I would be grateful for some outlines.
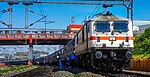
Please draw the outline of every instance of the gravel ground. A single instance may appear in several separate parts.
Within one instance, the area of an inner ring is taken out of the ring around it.
[[[55,72],[52,72],[50,77],[75,77],[75,75],[67,71],[59,71]]]
[[[81,72],[83,73],[79,73],[79,77],[106,77],[98,74],[96,74],[89,72]]]
[[[70,72],[66,71],[59,71],[55,72],[52,72],[50,77],[106,77],[98,74],[96,74],[89,72],[84,72],[76,74],[74,74]]]
[[[53,71],[50,76],[51,77],[104,77],[104,76],[97,74],[92,73],[90,72],[86,72],[80,69],[78,69],[66,68],[59,70],[61,69],[56,68],[54,69],[53,70]]]

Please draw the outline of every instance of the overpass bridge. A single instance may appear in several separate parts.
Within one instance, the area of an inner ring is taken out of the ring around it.
[[[30,29],[32,28],[27,29],[23,28],[4,28],[0,30],[0,45],[30,45],[28,44],[37,45],[64,45],[68,43],[68,41],[70,41],[74,36],[75,35],[71,33],[67,33],[67,31],[66,30],[58,29],[40,29],[34,28]]]

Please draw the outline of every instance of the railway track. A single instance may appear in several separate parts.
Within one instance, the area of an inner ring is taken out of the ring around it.
[[[85,74],[89,73],[89,76],[92,77],[150,77],[150,72],[149,74],[147,73],[139,72],[141,73],[137,72],[133,72],[128,70],[120,72],[112,71],[107,72],[109,71],[105,71],[105,72],[94,69],[88,70],[90,69],[86,70],[88,69],[78,68],[63,68],[63,69],[55,71],[55,72],[60,71],[68,71],[74,74],[80,74],[84,72]],[[83,77],[88,77],[86,75],[84,76],[80,76]]]
[[[136,77],[136,75],[142,77],[150,77],[150,72],[146,72],[138,71],[124,70],[123,71],[122,73],[127,74],[135,75]]]
[[[150,77],[150,71],[149,73],[147,72],[148,73],[138,72],[134,72],[127,70],[125,71],[123,71],[118,73],[116,72],[117,73],[104,72],[97,72],[97,74],[101,74],[103,76],[116,77]]]
[[[109,71],[108,73],[108,71],[102,72],[104,71],[95,70],[91,69],[93,70],[88,70],[81,68],[68,68],[66,67],[62,69],[57,68],[59,67],[54,67],[52,68],[48,66],[40,66],[40,67],[30,71],[26,72],[24,72],[20,74],[13,76],[11,77],[51,77],[51,72],[55,72],[64,71],[72,73],[76,77],[77,74],[81,75],[77,77],[88,77],[86,76],[91,77],[150,77],[150,73],[134,72],[128,70],[124,70],[121,72],[116,72],[114,73],[113,71],[113,73]],[[54,77],[58,77],[56,76],[58,75],[54,76]],[[65,72],[64,74],[66,74]],[[87,75],[88,74],[90,75]]]
[[[51,68],[48,66],[40,66],[40,67],[33,70],[32,70],[18,74],[19,75],[11,76],[14,77],[50,77]]]
[[[108,77],[150,77],[150,72],[134,71],[128,70],[123,70],[122,72],[110,71],[102,71],[95,69],[86,69],[86,71],[91,72],[94,74],[99,74],[101,76]],[[96,77],[100,77],[98,76],[96,76]],[[84,70],[85,70],[85,69],[84,68]],[[95,76],[94,76],[94,77],[95,77]]]

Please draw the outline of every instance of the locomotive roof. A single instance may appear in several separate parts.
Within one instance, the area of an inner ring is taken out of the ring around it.
[[[90,20],[97,21],[117,21],[130,20],[128,19],[119,17],[111,15],[112,16],[108,15],[99,15],[95,18],[94,18]]]

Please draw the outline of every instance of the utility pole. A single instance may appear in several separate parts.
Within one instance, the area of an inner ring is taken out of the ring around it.
[[[25,6],[25,28],[28,28],[28,15],[29,9],[29,5],[33,5],[33,3],[31,2],[23,2],[23,3]]]
[[[25,5],[25,28],[27,28],[28,24],[28,5]]]
[[[13,12],[12,8],[13,4],[20,4],[17,2],[8,2],[9,8],[8,7],[9,16],[8,20],[9,18],[8,22],[9,21],[8,27],[11,28],[12,28],[12,10]]]
[[[12,6],[13,4],[12,3],[8,3],[9,7],[8,11],[9,13],[9,28],[12,28]]]

